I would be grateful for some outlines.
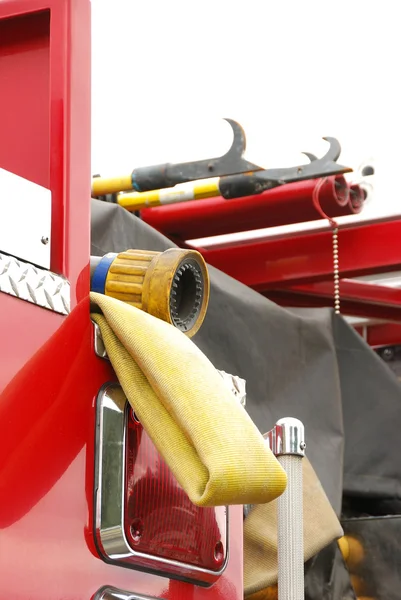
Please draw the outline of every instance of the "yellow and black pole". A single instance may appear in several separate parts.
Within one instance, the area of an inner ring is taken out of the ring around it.
[[[214,197],[220,195],[220,190],[219,183],[221,178],[212,178],[210,179],[202,180],[178,185],[171,188],[161,189],[145,192],[120,193],[116,195],[116,200],[119,205],[131,212],[137,211],[144,208],[175,203]]]
[[[258,167],[254,170],[216,177],[198,178],[187,176],[186,182],[169,187],[164,184],[157,187],[150,187],[150,178],[146,186],[148,191],[134,191],[127,193],[122,193],[123,189],[113,192],[118,188],[138,189],[133,177],[135,172],[130,177],[113,179],[103,183],[102,187],[98,187],[97,177],[93,179],[92,195],[96,197],[100,191],[104,192],[103,199],[114,201],[129,211],[135,212],[145,208],[175,203],[221,196],[226,199],[239,198],[254,195],[284,184],[288,183],[340,174],[353,171],[349,168],[336,163],[341,151],[339,142],[334,138],[323,138],[330,143],[330,148],[322,158],[312,160],[309,164],[286,168],[277,168],[262,170]],[[158,180],[156,174],[160,174],[160,182],[170,180],[165,178],[162,172],[163,165],[153,167],[155,176],[151,178],[154,183]],[[142,180],[141,190],[145,185],[145,175]]]
[[[124,176],[105,178],[98,176],[94,176],[92,179],[92,189],[91,187],[92,197],[96,198],[113,194],[124,191],[129,191],[134,189],[132,183],[132,175],[130,174]]]
[[[225,119],[232,129],[233,139],[230,149],[223,156],[185,163],[168,163],[136,168],[131,173],[116,177],[107,178],[97,175],[92,178],[92,197],[99,198],[119,193],[132,191],[143,192],[165,188],[170,188],[178,184],[204,179],[261,170],[261,167],[246,160],[243,156],[246,146],[245,134],[241,126],[231,119]]]

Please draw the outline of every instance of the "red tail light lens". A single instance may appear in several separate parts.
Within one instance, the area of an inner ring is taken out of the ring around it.
[[[95,543],[100,556],[108,563],[134,569],[145,570],[159,575],[207,586],[217,581],[227,564],[228,532],[229,509],[225,507],[201,508],[193,505],[172,474],[129,406],[121,386],[113,383],[105,385],[99,392],[96,408],[95,493],[94,518]]]
[[[136,553],[172,561],[217,573],[221,571],[226,561],[227,549],[227,507],[201,508],[194,505],[180,486],[132,411],[127,409],[125,495],[124,527],[127,541]]]

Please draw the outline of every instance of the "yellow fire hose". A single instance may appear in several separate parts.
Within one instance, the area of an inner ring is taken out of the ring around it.
[[[158,450],[166,461],[177,480],[194,504],[206,506],[270,502],[284,491],[286,484],[286,474],[270,450],[266,447],[263,438],[241,405],[236,402],[220,375],[200,350],[178,329],[134,307],[115,299],[91,292],[91,301],[103,314],[93,313],[92,318],[99,325],[107,353],[126,396]]]
[[[240,504],[255,505],[244,522],[244,596],[253,600],[275,599],[277,576],[277,519],[275,499],[284,492],[287,480],[286,474],[242,406],[236,401],[226,383],[206,357],[189,338],[200,327],[206,311],[209,292],[209,283],[206,265],[198,252],[172,249],[162,253],[133,250],[91,259],[92,290],[91,294],[92,318],[99,326],[108,356],[129,402],[158,450],[193,503],[200,506],[210,506]],[[306,561],[332,541],[342,535],[341,526],[309,462],[303,459],[304,498],[304,555]]]

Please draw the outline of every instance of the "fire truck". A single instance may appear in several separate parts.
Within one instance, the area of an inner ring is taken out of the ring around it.
[[[335,218],[361,211],[366,195],[362,182],[346,182],[337,163],[336,141],[330,138],[327,162],[310,155],[307,164],[263,178],[256,165],[233,162],[230,151],[222,162],[205,161],[193,174],[145,185],[152,173],[143,171],[134,188],[132,174],[112,184],[90,174],[90,0],[0,0],[0,316],[2,344],[0,378],[0,600],[141,600],[150,599],[238,600],[244,597],[243,506],[197,508],[187,499],[131,410],[127,408],[97,326],[90,317],[90,290],[105,293],[105,278],[116,255],[134,247],[147,260],[174,247],[183,252],[168,274],[178,293],[155,292],[172,324],[184,331],[204,324],[194,340],[222,373],[231,372],[248,381],[247,410],[263,434],[287,411],[306,422],[316,472],[348,535],[361,537],[366,557],[383,534],[395,545],[400,511],[400,467],[390,452],[399,432],[399,383],[384,363],[368,347],[385,348],[384,357],[393,358],[391,347],[401,345],[400,291],[381,276],[401,270],[400,218],[352,222],[338,228]],[[308,599],[340,570],[349,582],[341,588],[332,585],[331,599],[381,596],[376,592],[362,593],[348,584],[354,575],[335,548],[329,558],[320,555],[311,562]],[[327,222],[304,232],[226,239],[228,234],[319,219]],[[186,202],[148,202],[139,194],[203,179],[210,184],[174,192],[187,194]],[[378,575],[372,586],[392,580],[393,599],[400,570],[393,569],[390,576]],[[213,281],[209,308],[206,312],[208,276]],[[367,516],[375,522],[367,534],[362,522]],[[317,172],[322,184],[316,205]],[[366,419],[359,419],[365,399]],[[234,121],[234,135],[242,135]],[[400,548],[392,548],[399,562]]]

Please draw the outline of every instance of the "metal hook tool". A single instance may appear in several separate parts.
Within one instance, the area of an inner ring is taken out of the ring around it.
[[[334,138],[328,137],[324,139],[331,145],[323,158],[317,158],[308,153],[308,157],[311,162],[307,164],[288,168],[278,168],[246,172],[232,175],[211,178],[207,180],[194,181],[168,188],[162,188],[148,192],[138,192],[116,195],[116,202],[129,211],[139,211],[145,208],[160,205],[221,196],[226,199],[231,199],[254,195],[285,184],[310,179],[317,179],[332,175],[336,175],[353,171],[348,167],[336,163],[341,151],[340,143]]]
[[[337,139],[332,137],[322,138],[331,145],[323,157],[317,159],[313,154],[303,152],[309,158],[310,162],[306,164],[287,168],[273,168],[246,174],[230,176],[221,178],[219,185],[221,195],[227,199],[234,198],[261,193],[266,190],[285,184],[299,181],[318,178],[350,172],[351,168],[341,165],[336,162],[340,155],[341,151],[341,146]]]
[[[139,192],[149,191],[158,189],[169,188],[181,183],[197,180],[262,170],[264,168],[250,162],[243,158],[246,147],[246,135],[241,125],[232,119],[226,118],[225,120],[231,127],[233,134],[232,144],[227,153],[222,156],[203,160],[175,164],[167,163],[134,169],[130,175],[108,179],[97,176],[92,179],[92,196],[97,197],[132,190]]]
[[[190,162],[173,164],[169,163],[160,165],[135,169],[132,174],[133,189],[137,191],[148,191],[163,188],[167,188],[182,183],[197,180],[262,170],[262,167],[254,164],[242,158],[246,148],[246,138],[244,130],[236,121],[228,118],[224,120],[230,124],[233,132],[233,139],[232,144],[227,153],[220,157]]]

